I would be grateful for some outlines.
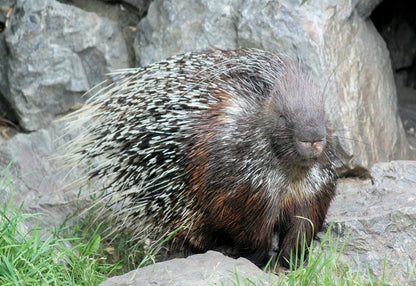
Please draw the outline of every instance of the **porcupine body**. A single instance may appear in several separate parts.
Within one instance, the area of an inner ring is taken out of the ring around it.
[[[334,158],[327,129],[322,93],[301,70],[297,64],[264,51],[243,49],[231,51],[210,51],[183,54],[146,67],[121,71],[115,74],[113,82],[99,90],[77,114],[88,125],[79,137],[78,151],[84,161],[97,157],[99,162],[90,172],[89,176],[106,179],[105,198],[111,216],[117,220],[120,228],[129,229],[135,236],[148,231],[158,238],[177,229],[171,246],[200,252],[226,245],[231,247],[237,255],[246,256],[261,266],[274,254],[279,254],[281,265],[286,266],[291,252],[302,242],[297,237],[305,237],[307,245],[312,241],[315,231],[321,228],[335,189]]]

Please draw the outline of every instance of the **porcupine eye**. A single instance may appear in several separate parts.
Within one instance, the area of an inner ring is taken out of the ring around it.
[[[287,119],[285,114],[279,112],[277,116],[275,116],[273,123],[271,127],[269,135],[270,135],[271,143],[273,147],[276,151],[277,153],[281,152],[276,150],[279,150],[289,142],[287,134],[287,123],[288,125]]]
[[[278,118],[278,126],[280,127],[284,127],[286,124],[286,118],[284,114],[280,114]]]

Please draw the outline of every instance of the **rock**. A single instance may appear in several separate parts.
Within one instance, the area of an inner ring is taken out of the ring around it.
[[[270,285],[277,280],[277,276],[265,273],[248,260],[244,258],[234,259],[214,251],[208,251],[207,253],[194,255],[184,258],[178,258],[167,261],[154,264],[132,271],[124,275],[113,277],[100,284],[100,286],[133,285],[184,285],[182,286],[191,285],[246,285],[247,282],[251,285]]]
[[[129,5],[135,8],[140,16],[141,17],[146,13],[149,7],[151,0],[122,0],[121,3]]]
[[[28,134],[21,133],[8,140],[0,138],[0,181],[5,179],[0,186],[0,202],[9,202],[10,198],[10,190],[12,191],[14,205],[17,209],[21,205],[24,213],[39,213],[43,214],[40,220],[32,221],[27,221],[29,229],[33,228],[36,224],[51,229],[55,226],[60,226],[65,220],[68,215],[72,215],[76,212],[77,208],[84,206],[87,199],[80,189],[70,187],[68,182],[74,182],[78,177],[77,172],[71,173],[69,169],[64,169],[62,164],[56,156],[59,149],[72,138],[71,134],[67,134],[63,130],[62,124],[58,124],[46,129],[41,130]],[[11,164],[5,174],[6,167],[10,162]]]
[[[357,5],[355,7],[355,9],[361,18],[365,20],[370,16],[372,12],[383,0],[355,0],[353,4],[353,5]]]
[[[388,51],[384,42],[368,18],[371,11],[380,1],[376,0],[363,2],[353,1],[299,1],[295,0],[246,2],[243,6],[239,1],[228,0],[224,2],[155,0],[150,6],[148,14],[139,24],[136,41],[136,57],[140,65],[145,65],[184,51],[218,48],[254,47],[288,55],[293,58],[298,58],[310,71],[327,95],[327,108],[339,156],[343,161],[346,171],[352,174],[366,175],[366,169],[376,162],[407,158],[415,158],[415,154],[409,147],[400,119],[397,114],[396,91]]]
[[[327,221],[334,222],[333,231],[336,236],[342,237],[341,243],[350,231],[341,259],[350,267],[367,275],[367,267],[372,275],[380,280],[384,267],[389,281],[397,281],[408,286],[407,273],[408,269],[415,271],[416,249],[416,161],[393,161],[388,163],[378,163],[373,166],[370,171],[372,179],[360,180],[355,178],[340,179],[337,188],[337,194],[328,212]],[[413,271],[412,278],[412,282],[416,284],[416,277]]]
[[[312,14],[315,12],[321,13],[319,10],[308,11],[311,7],[303,8],[299,1],[260,1],[262,3],[250,2],[250,4],[241,6],[241,17],[238,21],[238,37],[237,41],[239,45],[264,49],[279,54],[283,54],[294,59],[299,59],[313,74],[322,76],[320,59],[316,49],[317,42],[321,36],[313,35],[315,29],[319,29],[323,27],[314,26],[312,19],[317,16]]]
[[[0,32],[2,32],[4,27],[6,26],[6,23],[9,16],[10,10],[15,4],[16,2],[16,0],[2,0],[0,3]]]
[[[35,130],[47,126],[56,115],[66,112],[77,106],[82,102],[81,95],[93,86],[105,79],[105,74],[115,69],[129,67],[126,45],[115,24],[104,18],[99,17],[95,14],[85,12],[77,8],[51,0],[18,0],[10,18],[10,23],[4,32],[8,53],[6,69],[8,87],[4,82],[0,82],[2,93],[16,113],[20,125],[26,130]]]
[[[147,0],[87,0],[89,1],[81,0],[62,0],[60,1],[79,8],[85,11],[94,13],[98,16],[107,18],[112,22],[117,25],[118,29],[123,37],[127,47],[130,66],[135,62],[134,45],[135,32],[137,24],[147,11],[151,1]]]
[[[182,52],[200,50],[210,48],[224,49],[235,47],[237,43],[237,36],[235,28],[235,20],[237,16],[237,12],[238,0],[227,0],[219,2],[206,0],[198,1],[163,1],[156,0],[151,3],[147,16],[140,22],[137,28],[138,32],[135,42],[135,46],[136,58],[138,65],[144,66]]]
[[[368,168],[376,162],[405,158],[414,158],[407,140],[401,121],[397,112],[397,105],[396,90],[388,51],[383,40],[375,29],[371,21],[365,21],[350,11],[352,14],[335,14],[328,18],[327,32],[325,34],[325,43],[331,43],[325,46],[324,54],[329,60],[324,62],[327,71],[335,71],[328,85],[328,94],[337,94],[337,97],[328,97],[328,103],[334,136],[338,147],[338,154],[348,169],[355,170],[360,174],[360,168]]]

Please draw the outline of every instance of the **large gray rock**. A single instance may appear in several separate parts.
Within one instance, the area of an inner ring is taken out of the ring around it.
[[[221,48],[223,49],[235,47],[237,38],[235,27],[235,23],[237,15],[236,7],[238,7],[240,1],[236,0],[214,1],[207,0],[195,1],[156,1],[152,2],[149,8],[148,15],[142,20],[138,26],[138,32],[135,44],[136,59],[138,64],[142,66],[155,62],[176,54],[187,51],[195,51],[210,48]]]
[[[106,19],[71,6],[63,4],[53,0],[18,0],[11,15],[9,25],[5,31],[5,40],[9,54],[7,59],[6,68],[7,79],[0,82],[1,91],[10,105],[14,109],[20,124],[25,130],[35,130],[42,127],[46,127],[57,114],[64,113],[77,106],[82,102],[81,95],[93,86],[105,79],[105,74],[119,68],[129,67],[127,50],[123,38],[116,25]]]
[[[325,0],[299,1],[295,0],[243,2],[230,0],[219,2],[201,0],[197,1],[180,1],[156,0],[151,5],[147,16],[139,23],[136,41],[136,56],[139,64],[144,65],[184,51],[218,48],[256,47],[297,58],[308,68],[327,96],[327,108],[339,154],[346,168],[362,175],[365,168],[369,168],[374,162],[391,160],[395,158],[413,158],[415,153],[410,150],[397,110],[396,93],[388,51],[382,39],[368,18],[371,11],[380,1],[343,1]]]
[[[57,155],[62,148],[73,137],[63,129],[62,123],[30,134],[20,133],[8,141],[0,137],[0,181],[4,179],[0,187],[0,202],[4,203],[10,201],[10,191],[12,191],[15,208],[22,206],[23,213],[39,213],[43,214],[39,221],[26,221],[29,228],[35,227],[34,223],[50,229],[63,223],[67,217],[76,213],[77,207],[82,208],[89,197],[87,192],[81,192],[79,188],[70,187],[69,183],[77,180],[79,175],[70,172],[70,168],[63,168],[63,164]]]
[[[389,53],[383,40],[370,20],[362,19],[354,10],[348,9],[348,5],[341,8],[334,5],[325,18],[326,22],[321,53],[322,62],[329,80],[327,90],[327,107],[330,113],[334,136],[339,147],[338,155],[342,158],[347,168],[358,170],[362,167],[367,168],[376,162],[415,157],[409,145],[401,121],[397,112],[397,102],[396,91]]]
[[[366,19],[370,16],[372,12],[382,1],[383,0],[354,0],[352,5],[356,7],[355,8],[357,12],[361,18]]]
[[[128,51],[129,62],[132,64],[135,60],[134,49],[134,42],[136,27],[141,18],[144,16],[147,11],[151,1],[149,0],[87,0],[89,1],[81,0],[62,0],[60,1],[79,8],[85,11],[91,12],[101,17],[105,17],[116,24],[123,37],[127,47]]]
[[[209,251],[207,253],[190,256],[186,258],[179,258],[147,266],[130,272],[124,275],[113,277],[100,284],[100,286],[135,285],[145,286],[148,285],[160,286],[171,285],[191,286],[200,285],[270,285],[277,280],[277,276],[265,273],[255,265],[245,258],[233,259],[217,252]]]
[[[406,274],[410,274],[410,281],[416,284],[416,161],[393,161],[388,163],[378,163],[373,166],[370,171],[372,179],[361,180],[352,178],[339,180],[335,199],[332,203],[327,218],[327,222],[334,221],[333,231],[336,235],[341,237],[341,243],[345,238],[350,233],[341,259],[350,267],[367,275],[367,267],[372,275],[380,279],[385,268],[385,275],[392,281],[398,281],[406,285],[410,284]]]

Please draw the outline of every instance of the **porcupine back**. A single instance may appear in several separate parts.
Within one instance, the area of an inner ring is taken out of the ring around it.
[[[78,139],[78,149],[74,149],[83,162],[99,156],[98,162],[88,174],[105,180],[104,191],[109,216],[115,219],[119,228],[131,230],[133,238],[149,232],[158,238],[180,227],[184,227],[175,238],[194,249],[202,251],[213,247],[219,242],[218,236],[227,233],[225,239],[250,252],[270,253],[272,237],[277,235],[280,245],[285,239],[277,228],[287,229],[286,216],[307,201],[315,201],[314,194],[324,189],[320,197],[329,197],[323,204],[328,205],[333,193],[334,177],[330,150],[326,148],[317,163],[308,166],[298,155],[298,144],[291,142],[295,133],[308,133],[306,141],[317,134],[321,136],[324,113],[322,96],[296,64],[283,61],[273,54],[257,50],[238,50],[234,51],[211,51],[179,55],[143,68],[124,70],[113,74],[113,82],[103,87],[75,115],[87,126]],[[287,130],[275,129],[281,119],[296,123]],[[316,212],[318,223],[322,223],[327,207]],[[260,231],[258,238],[249,233]],[[307,228],[302,224],[297,227],[301,231]]]

